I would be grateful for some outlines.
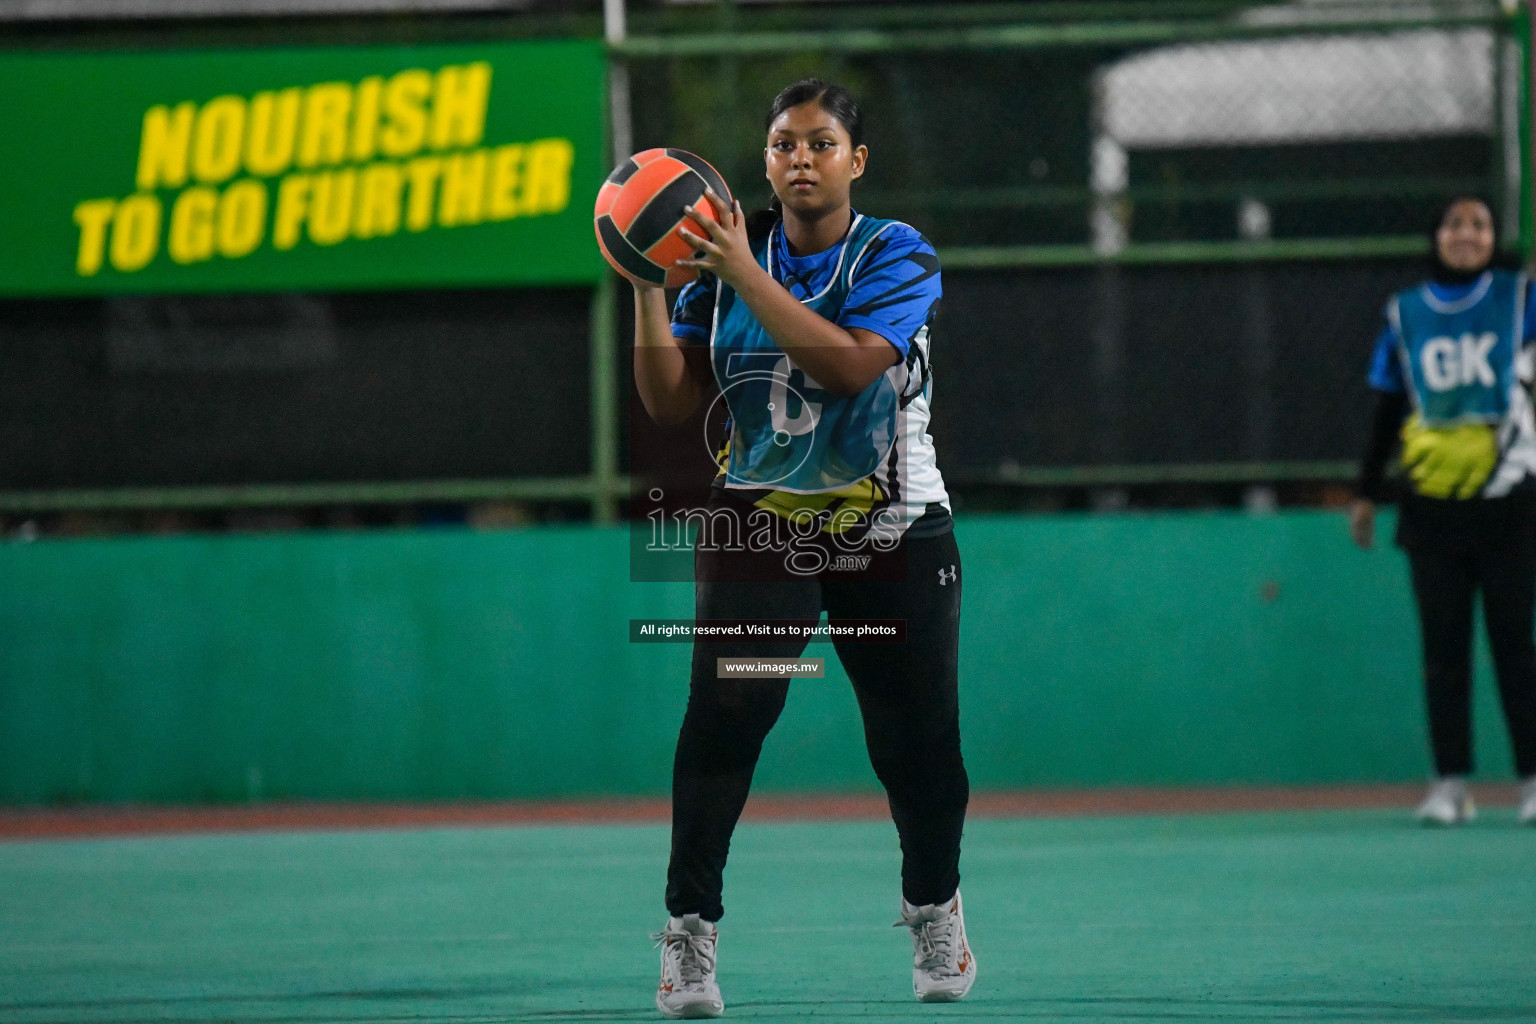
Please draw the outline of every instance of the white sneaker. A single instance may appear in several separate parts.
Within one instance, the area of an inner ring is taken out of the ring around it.
[[[1518,813],[1518,823],[1525,825],[1536,825],[1536,774],[1525,779],[1520,789],[1520,799]]]
[[[916,908],[902,899],[901,918],[895,925],[911,929],[914,945],[913,988],[916,998],[923,1002],[952,1002],[963,998],[970,989],[976,977],[976,965],[966,939],[960,894],[947,905],[931,904]]]
[[[1416,812],[1417,819],[1423,824],[1449,826],[1473,820],[1476,814],[1474,803],[1462,777],[1450,776],[1441,778],[1434,783]]]
[[[661,950],[661,976],[655,1000],[657,1008],[668,1019],[695,1019],[720,1017],[723,1013],[723,1002],[715,976],[717,928],[713,922],[704,921],[695,913],[679,918],[670,916],[664,931],[651,935]]]

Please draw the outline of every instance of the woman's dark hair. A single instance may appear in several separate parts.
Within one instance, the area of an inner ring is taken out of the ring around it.
[[[1518,255],[1501,250],[1501,239],[1494,205],[1486,196],[1475,193],[1463,193],[1452,196],[1439,206],[1437,214],[1429,230],[1430,247],[1429,258],[1429,267],[1431,275],[1435,280],[1450,283],[1463,283],[1473,280],[1489,268],[1518,269],[1520,262]],[[1491,259],[1487,266],[1473,271],[1462,271],[1449,267],[1442,259],[1439,252],[1438,233],[1453,208],[1463,202],[1475,202],[1481,204],[1489,213],[1494,235],[1494,241]]]
[[[800,80],[781,90],[772,102],[764,123],[765,132],[787,110],[813,101],[837,120],[848,133],[853,148],[864,144],[865,132],[862,110],[850,92],[842,86],[813,77]],[[782,206],[776,195],[770,199],[769,211],[756,211],[748,217],[747,230],[751,236],[765,235],[782,215]]]
[[[806,78],[787,86],[775,97],[764,123],[765,131],[771,129],[774,121],[789,109],[814,101],[825,111],[833,116],[849,134],[853,147],[864,145],[864,128],[862,110],[847,88],[816,78]]]

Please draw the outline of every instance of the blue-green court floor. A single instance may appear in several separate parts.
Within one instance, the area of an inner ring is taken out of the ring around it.
[[[1418,829],[1399,811],[971,821],[965,838],[963,894],[980,976],[970,999],[952,1006],[921,1006],[910,998],[910,938],[897,928],[897,841],[889,823],[750,823],[739,829],[729,870],[719,960],[728,1019],[774,1021],[812,1017],[863,1022],[966,1018],[1039,1022],[1318,1021],[1418,1022],[1536,1021],[1536,834],[1495,808],[1473,826],[1449,832]],[[667,829],[651,825],[269,833],[0,843],[0,1021],[439,1022],[651,1020],[657,958],[647,934],[660,926]]]

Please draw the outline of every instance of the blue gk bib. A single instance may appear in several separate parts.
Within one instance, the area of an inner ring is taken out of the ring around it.
[[[1523,274],[1502,270],[1487,271],[1464,298],[1446,303],[1432,293],[1427,284],[1398,293],[1389,305],[1389,317],[1399,340],[1399,357],[1416,406],[1426,426],[1443,426],[1458,423],[1499,423],[1509,414],[1511,390],[1518,387],[1516,360],[1524,317],[1525,278]]]
[[[822,389],[778,347],[731,288],[721,285],[717,298],[711,352],[713,371],[730,413],[733,430],[724,469],[726,487],[767,488],[798,493],[819,493],[841,489],[873,474],[892,449],[901,402],[900,384],[906,380],[905,365],[898,363],[857,395],[840,397]],[[849,292],[852,272],[868,244],[890,222],[859,216],[849,230],[832,279],[804,304],[823,318],[836,322]],[[758,263],[776,279],[771,235],[753,246]]]

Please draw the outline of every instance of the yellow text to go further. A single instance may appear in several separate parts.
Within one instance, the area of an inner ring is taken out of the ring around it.
[[[142,192],[123,198],[90,199],[75,206],[74,220],[79,229],[76,270],[81,277],[94,276],[108,263],[119,272],[130,273],[148,267],[163,247],[172,262],[188,266],[215,258],[238,259],[255,251],[267,240],[275,251],[291,250],[305,240],[327,247],[347,240],[389,237],[401,231],[418,232],[557,213],[568,207],[574,151],[569,139],[553,138],[396,162],[382,161],[331,171],[288,174],[276,182],[275,199],[266,182],[247,177],[222,188],[196,186],[184,189],[171,200],[169,218],[159,195]]]

